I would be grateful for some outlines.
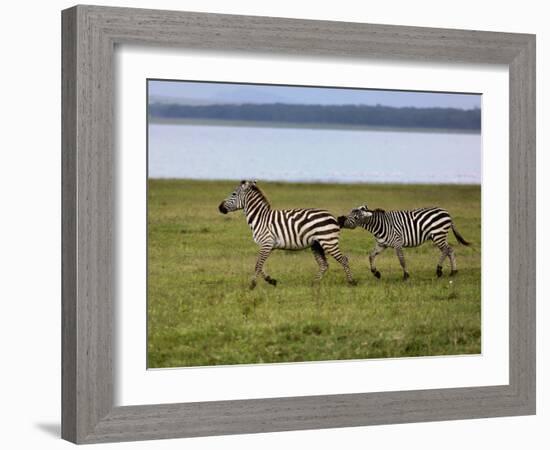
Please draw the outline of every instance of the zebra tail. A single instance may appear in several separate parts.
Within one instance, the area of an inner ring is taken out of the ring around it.
[[[346,216],[339,216],[337,219],[338,224],[340,228],[344,228],[344,225],[346,220]]]
[[[455,226],[454,223],[451,223],[451,227],[454,234],[458,242],[462,244],[463,245],[468,246],[471,244],[465,240],[458,231]]]

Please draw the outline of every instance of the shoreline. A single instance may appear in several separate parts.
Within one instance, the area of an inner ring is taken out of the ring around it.
[[[412,127],[391,127],[364,125],[336,124],[332,123],[304,123],[260,121],[232,120],[210,119],[165,118],[148,116],[148,124],[163,125],[204,126],[250,127],[251,128],[278,128],[301,129],[324,130],[368,131],[393,132],[424,133],[445,134],[457,134],[480,135],[482,131],[463,129],[432,128]]]
[[[258,179],[262,184],[287,185],[329,186],[335,185],[343,187],[347,185],[352,186],[378,186],[389,187],[393,186],[400,187],[408,186],[415,187],[477,187],[481,188],[482,183],[438,183],[416,182],[401,182],[391,181],[387,182],[381,181],[369,181],[361,182],[341,181],[327,180],[329,181],[317,180],[280,180]],[[158,182],[173,182],[220,183],[238,183],[240,179],[218,179],[196,178],[154,177],[147,176],[147,181]]]

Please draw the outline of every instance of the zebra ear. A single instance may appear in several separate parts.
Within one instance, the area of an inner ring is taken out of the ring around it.
[[[241,180],[240,184],[242,185],[246,184],[246,180]]]
[[[252,181],[252,184],[256,185],[257,184],[257,180],[256,179]]]

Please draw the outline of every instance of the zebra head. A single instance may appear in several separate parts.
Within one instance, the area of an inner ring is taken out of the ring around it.
[[[236,211],[244,208],[245,199],[246,193],[251,187],[256,185],[256,181],[249,181],[243,180],[229,196],[225,200],[221,202],[218,208],[221,213],[226,214],[230,212]]]
[[[365,205],[352,209],[350,213],[346,216],[342,216],[338,217],[338,222],[341,228],[353,229],[360,225],[364,223],[365,219],[373,215],[372,211],[369,210],[366,204]]]

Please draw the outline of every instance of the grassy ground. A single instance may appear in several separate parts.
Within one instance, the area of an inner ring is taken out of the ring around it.
[[[346,285],[344,273],[338,263],[329,257],[330,269],[317,287],[311,283],[318,268],[310,250],[273,252],[266,264],[267,272],[279,282],[275,288],[259,279],[256,290],[247,290],[258,250],[241,211],[223,216],[216,208],[238,183],[179,180],[150,180],[148,187],[148,367],[175,367],[226,364],[238,364],[480,353],[481,280],[480,275],[480,186],[342,185],[259,183],[275,208],[316,207],[328,209],[336,215],[346,214],[352,207],[368,202],[371,208],[400,209],[436,205],[449,210],[460,233],[472,243],[472,247],[461,247],[450,232],[449,241],[455,248],[459,272],[450,282],[448,260],[441,279],[436,279],[435,272],[439,251],[430,243],[404,251],[411,277],[404,283],[400,266],[393,250],[389,249],[377,258],[377,266],[383,276],[379,281],[369,272],[368,253],[375,243],[372,236],[364,230],[342,230],[341,249],[350,259],[350,265],[359,284],[356,288]]]

